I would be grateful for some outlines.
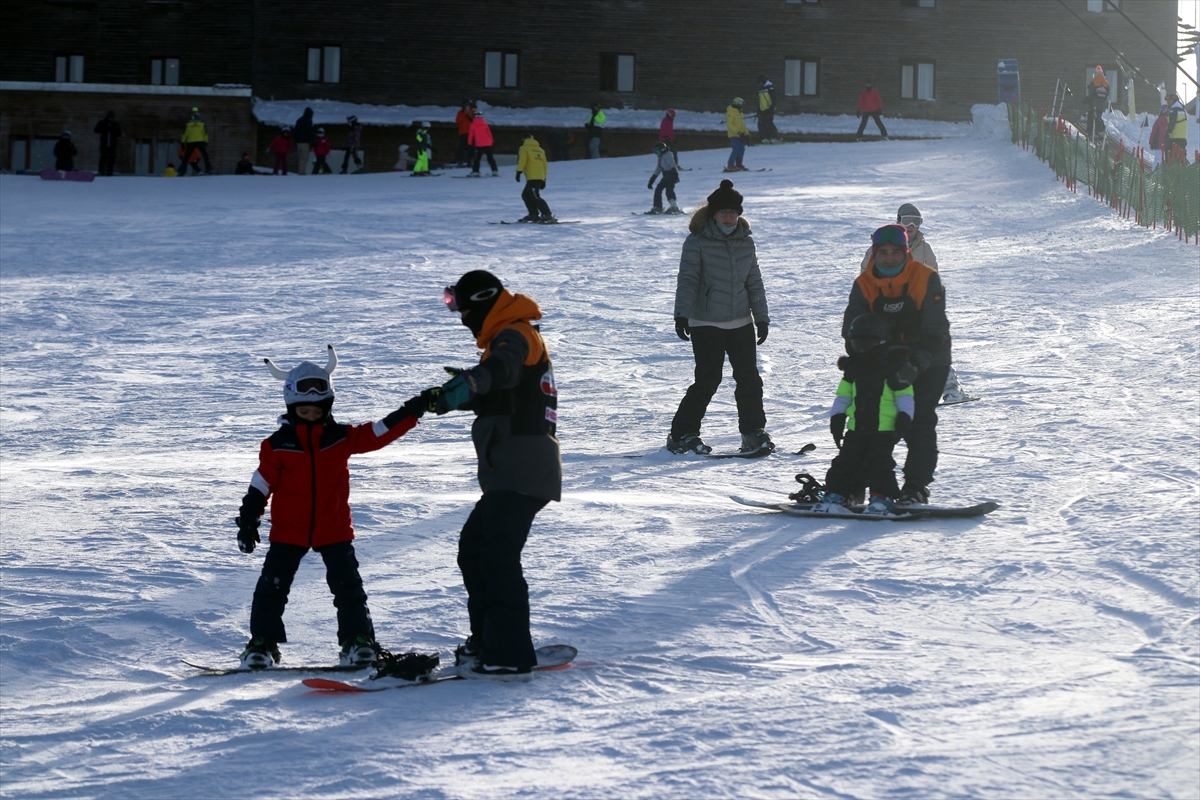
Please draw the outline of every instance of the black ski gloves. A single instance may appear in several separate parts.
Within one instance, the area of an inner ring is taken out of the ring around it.
[[[768,330],[769,322],[767,321],[757,322],[756,327],[758,335],[757,344],[760,345],[764,344],[768,337]]]
[[[912,418],[906,413],[902,411],[897,413],[895,420],[895,427],[896,441],[899,442],[905,436],[912,424]]]
[[[841,413],[832,416],[830,419],[830,430],[835,443],[840,450],[842,445],[847,417],[846,413]]]
[[[521,173],[517,172],[515,176],[516,182],[520,183],[521,177]]]
[[[404,412],[415,419],[420,419],[424,413],[435,410],[436,399],[440,391],[440,387],[423,390],[419,395],[410,398],[401,407]]]
[[[262,542],[258,533],[261,517],[266,507],[267,497],[258,489],[251,486],[244,497],[235,522],[238,528],[237,536],[239,549],[245,553],[252,553],[257,543]]]
[[[690,328],[686,317],[675,317],[675,331],[679,338],[685,341],[689,341]]]
[[[919,372],[917,366],[910,362],[907,362],[897,370],[887,381],[888,386],[894,391],[900,391],[910,386],[917,379]]]
[[[653,189],[655,180],[652,176],[647,185],[647,189]]]

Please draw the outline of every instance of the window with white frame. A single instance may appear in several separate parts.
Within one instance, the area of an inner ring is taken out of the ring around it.
[[[55,82],[63,82],[82,83],[84,79],[84,55],[60,55],[55,58]]]
[[[340,46],[309,46],[307,52],[307,80],[311,82],[340,83]]]
[[[630,54],[600,53],[600,91],[634,92],[635,56]]]
[[[484,88],[518,88],[519,66],[519,52],[509,51],[485,51],[484,68]]]
[[[901,97],[905,99],[930,100],[935,100],[935,65],[931,62],[901,62]]]
[[[799,96],[814,97],[819,96],[819,60],[814,58],[802,58],[798,59],[785,59],[785,69],[784,92],[785,96]]]
[[[180,67],[180,60],[176,58],[151,59],[151,85],[165,85],[174,86],[179,85]]]

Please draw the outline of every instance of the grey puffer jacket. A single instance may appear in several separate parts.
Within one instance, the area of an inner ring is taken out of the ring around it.
[[[769,322],[768,307],[749,222],[740,216],[736,228],[728,237],[722,233],[715,218],[704,221],[698,214],[688,227],[692,232],[684,242],[677,281],[674,316],[714,322],[727,322],[752,315],[755,323]]]

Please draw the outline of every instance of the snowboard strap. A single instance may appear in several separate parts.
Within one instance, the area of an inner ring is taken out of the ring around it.
[[[825,488],[820,482],[808,473],[799,473],[795,475],[795,479],[801,486],[800,490],[793,493],[789,494],[789,499],[799,503],[816,503],[822,500]]]

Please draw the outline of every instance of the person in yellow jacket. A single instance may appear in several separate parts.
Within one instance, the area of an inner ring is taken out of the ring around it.
[[[1186,111],[1178,95],[1168,94],[1166,98],[1168,104],[1167,117],[1167,129],[1164,147],[1164,151],[1168,159],[1175,159],[1186,162],[1187,158],[1187,128],[1188,120]]]
[[[197,107],[193,107],[185,127],[181,142],[185,148],[185,152],[182,158],[181,176],[186,175],[187,165],[191,162],[194,172],[199,175],[199,165],[191,160],[194,152],[198,150],[203,158],[205,166],[205,174],[210,174],[214,172],[207,150],[208,137],[203,119],[199,115]]]
[[[557,221],[553,215],[547,203],[540,195],[540,191],[545,188],[548,169],[547,157],[544,150],[531,133],[526,135],[523,143],[519,150],[519,157],[516,174],[516,179],[519,184],[523,173],[526,180],[526,186],[522,194],[522,198],[529,213],[520,222],[552,223]]]
[[[726,112],[727,131],[731,147],[731,153],[724,172],[749,171],[742,163],[746,143],[749,139],[749,132],[745,123],[743,110],[744,100],[740,97],[735,97]]]
[[[775,113],[775,91],[773,83],[764,74],[758,77],[760,85],[758,93],[759,106],[758,115],[758,127],[760,138],[760,143],[773,143],[782,141],[778,130],[773,121]]]

